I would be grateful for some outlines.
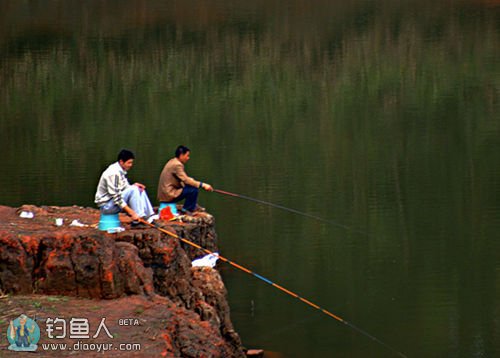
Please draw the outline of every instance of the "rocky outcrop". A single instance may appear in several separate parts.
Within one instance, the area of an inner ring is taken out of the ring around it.
[[[224,285],[218,271],[210,268],[191,268],[191,261],[205,253],[153,228],[130,228],[125,216],[121,217],[122,224],[128,230],[114,235],[97,230],[98,211],[90,208],[72,207],[46,207],[24,206],[19,209],[0,207],[0,290],[4,293],[19,295],[37,294],[70,296],[97,299],[116,299],[136,294],[155,301],[158,296],[164,297],[166,302],[162,316],[166,320],[164,335],[167,356],[179,357],[233,357],[244,356],[240,340],[231,323]],[[184,221],[160,223],[163,228],[212,251],[218,251],[213,216],[204,213],[193,217],[186,217]],[[34,213],[34,218],[26,219],[18,217],[22,211]],[[55,218],[64,218],[62,226],[55,226]],[[69,226],[75,219],[78,226]]]

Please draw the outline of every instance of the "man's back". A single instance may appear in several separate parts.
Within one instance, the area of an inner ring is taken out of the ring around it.
[[[126,173],[120,166],[117,161],[109,166],[102,174],[99,181],[95,197],[95,203],[99,206],[104,204],[111,199],[115,199],[117,205],[120,205],[121,201],[120,193],[130,185],[126,177]]]
[[[178,158],[174,157],[167,162],[164,167],[160,175],[158,187],[158,198],[160,202],[167,202],[172,200],[179,195],[182,191],[182,183],[177,174],[180,170],[184,172],[184,165],[180,162]]]

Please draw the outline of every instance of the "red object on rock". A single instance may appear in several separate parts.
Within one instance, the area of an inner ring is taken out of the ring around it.
[[[161,210],[160,215],[160,219],[163,220],[167,220],[167,221],[173,218],[174,218],[174,216],[171,210],[170,206],[167,206]]]

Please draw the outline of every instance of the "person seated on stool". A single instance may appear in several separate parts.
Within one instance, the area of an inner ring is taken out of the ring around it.
[[[155,213],[145,190],[145,185],[138,183],[130,184],[126,176],[128,171],[133,167],[135,157],[132,151],[123,148],[118,155],[117,162],[110,165],[102,174],[99,181],[95,198],[95,202],[100,209],[101,214],[115,214],[124,211],[133,219],[132,226],[138,226],[140,218],[146,219]]]
[[[194,179],[188,176],[185,171],[184,166],[190,159],[190,149],[180,144],[175,151],[175,157],[169,160],[165,165],[160,175],[158,187],[158,200],[162,203],[175,203],[185,199],[183,207],[180,211],[191,216],[193,212],[202,211],[206,210],[197,204],[197,199],[200,187],[207,191],[214,191],[211,185]]]

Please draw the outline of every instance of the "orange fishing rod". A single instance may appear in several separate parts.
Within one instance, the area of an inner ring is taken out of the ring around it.
[[[266,205],[283,210],[307,217],[326,223],[348,230],[354,232],[369,236],[365,231],[358,230],[346,225],[338,223],[338,222],[307,213],[291,208],[287,207],[277,204],[262,200],[239,194],[229,192],[217,189],[214,189],[213,191],[220,194],[243,199]]]
[[[336,320],[348,326],[352,329],[376,342],[380,344],[399,356],[404,358],[408,358],[403,354],[382,341],[365,331],[327,310],[304,298],[293,292],[246,268],[222,256],[217,254],[218,258],[236,268],[250,274],[289,295],[318,310]],[[141,218],[139,221],[164,233],[179,240],[204,252],[211,255],[215,255],[215,253],[193,242],[179,236],[178,235],[160,227]]]

